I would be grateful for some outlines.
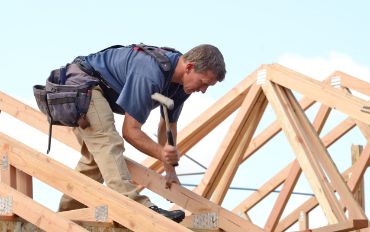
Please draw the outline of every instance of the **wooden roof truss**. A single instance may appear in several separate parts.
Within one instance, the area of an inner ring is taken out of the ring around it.
[[[11,218],[16,215],[47,231],[87,231],[75,221],[97,221],[109,223],[115,222],[135,231],[189,231],[188,228],[211,229],[226,231],[285,231],[298,222],[302,231],[350,231],[368,227],[368,219],[363,209],[355,197],[363,183],[364,174],[370,164],[370,101],[352,95],[350,91],[356,91],[370,98],[370,84],[338,71],[333,73],[323,83],[277,64],[261,66],[178,133],[178,151],[183,155],[234,112],[238,110],[232,123],[202,179],[192,191],[177,185],[169,189],[165,189],[164,178],[159,174],[164,171],[161,163],[153,159],[149,158],[141,164],[129,159],[127,161],[134,181],[173,202],[179,207],[187,210],[188,215],[182,224],[177,224],[155,213],[139,204],[80,174],[47,156],[0,132],[0,144],[2,160],[0,191],[0,212],[2,221]],[[238,206],[229,211],[221,206],[240,165],[244,162],[282,130],[295,154],[295,159],[254,192],[241,201]],[[60,213],[56,213],[32,200],[32,176],[83,203],[90,208]],[[363,149],[353,148],[353,153],[360,154],[354,164],[343,173],[339,172],[327,149],[354,127],[358,127],[367,142]],[[5,94],[0,92],[0,109],[16,118],[41,131],[47,133],[48,123],[40,112]],[[306,178],[314,195],[283,218],[283,213],[302,172]],[[279,187],[281,189],[263,228],[255,225],[248,212]],[[328,133],[320,137],[321,132],[333,108],[349,116]],[[69,128],[55,127],[53,137],[79,151],[79,146]],[[311,228],[307,219],[310,212],[319,205],[328,221],[327,225],[319,228]],[[276,120],[259,134],[254,134],[269,103],[276,115]],[[322,103],[312,123],[304,112],[317,102]],[[293,91],[305,96],[299,101],[295,98]],[[105,213],[102,218],[96,217],[98,209]]]

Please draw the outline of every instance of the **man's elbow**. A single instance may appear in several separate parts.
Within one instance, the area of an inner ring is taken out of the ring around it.
[[[125,140],[129,142],[132,140],[132,136],[131,138],[132,133],[130,133],[128,129],[123,128],[122,132],[122,136],[124,139]]]

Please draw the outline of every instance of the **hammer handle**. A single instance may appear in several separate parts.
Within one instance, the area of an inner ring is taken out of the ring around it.
[[[172,136],[172,131],[170,130],[167,131],[168,144],[172,146],[176,145],[174,143],[173,134]]]
[[[167,134],[168,144],[172,146],[175,146],[172,132],[170,128],[167,129]],[[174,167],[178,166],[178,163],[176,163],[173,165]]]

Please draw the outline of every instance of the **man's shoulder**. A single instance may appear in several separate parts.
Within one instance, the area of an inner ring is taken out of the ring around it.
[[[137,52],[136,54],[132,54],[132,56],[129,62],[129,66],[130,72],[132,72],[133,76],[140,76],[152,81],[153,82],[163,83],[164,78],[164,74],[156,60],[150,56],[142,52]]]

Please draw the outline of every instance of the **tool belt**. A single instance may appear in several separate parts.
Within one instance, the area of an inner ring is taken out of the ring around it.
[[[84,129],[90,125],[86,117],[86,114],[88,110],[91,98],[91,90],[97,85],[98,81],[88,81],[85,83],[77,85],[65,85],[66,77],[66,71],[69,65],[69,64],[59,69],[53,70],[47,79],[45,85],[33,85],[33,92],[38,106],[41,112],[47,116],[49,124],[49,133],[47,154],[50,150],[52,131],[52,126],[57,125],[73,127],[80,127]]]

